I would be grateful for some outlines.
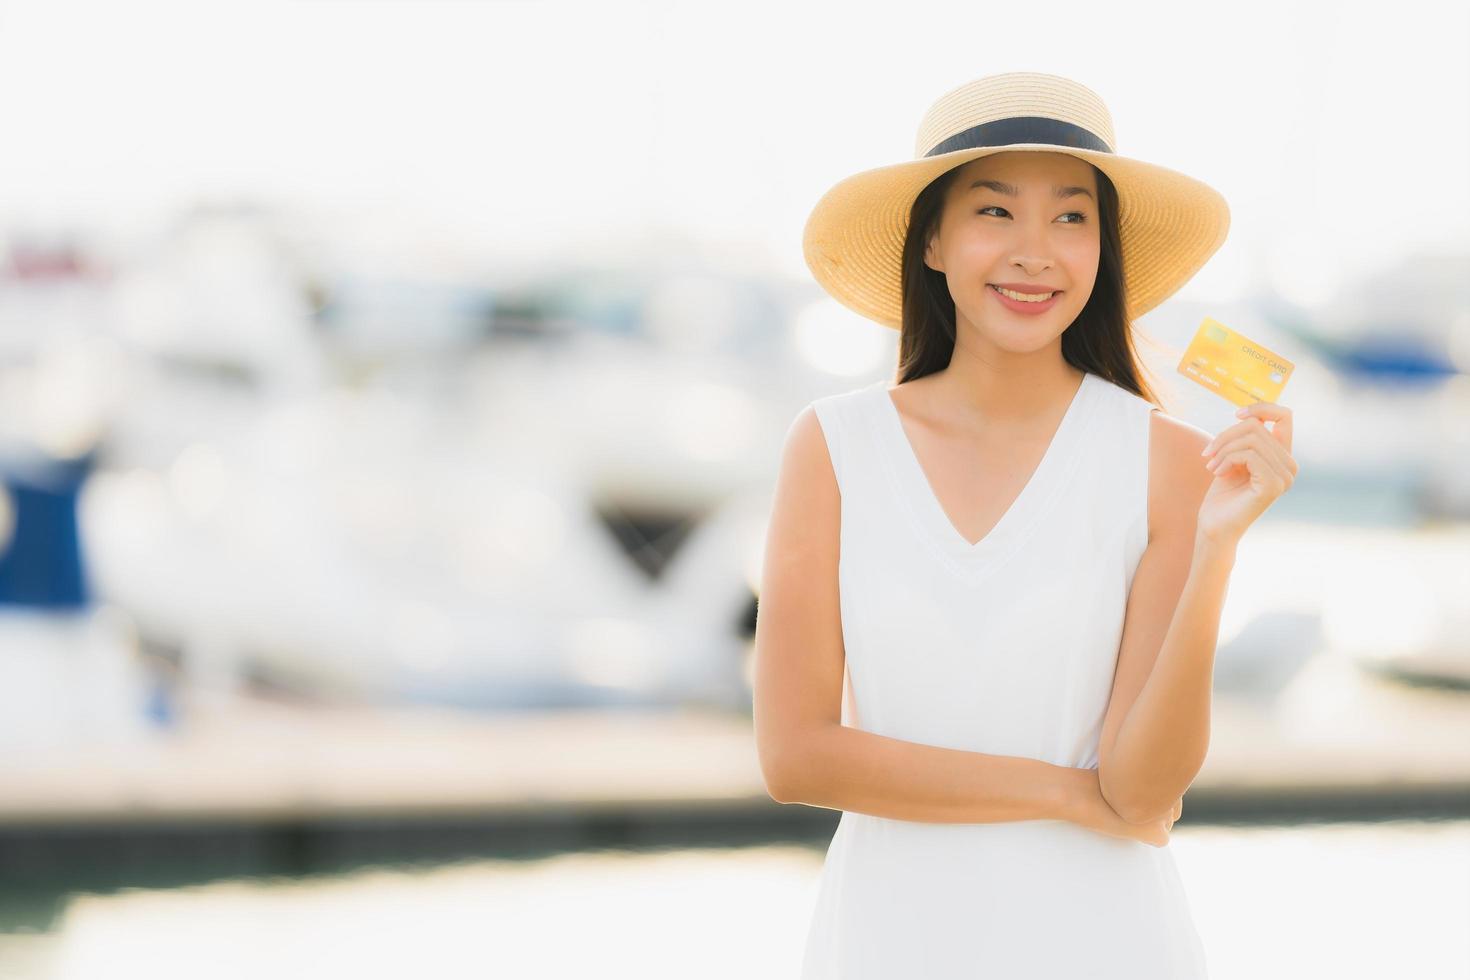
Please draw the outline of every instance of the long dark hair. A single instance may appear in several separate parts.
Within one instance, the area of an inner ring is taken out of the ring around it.
[[[1127,312],[1118,216],[1118,196],[1112,181],[1094,165],[1097,184],[1100,237],[1099,265],[1093,290],[1083,309],[1061,336],[1063,359],[1078,369],[1094,373],[1158,405],[1158,399],[1143,379]],[[938,229],[949,187],[963,168],[962,164],[945,172],[925,187],[912,206],[903,250],[901,276],[902,312],[897,379],[900,383],[945,369],[952,357],[956,334],[956,308],[944,275],[924,264],[925,246]]]

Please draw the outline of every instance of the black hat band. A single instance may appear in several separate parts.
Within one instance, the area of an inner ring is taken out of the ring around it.
[[[1046,117],[1020,116],[995,120],[971,127],[945,139],[923,155],[929,157],[964,149],[1023,143],[1043,143],[1107,153],[1112,153],[1111,148],[1092,132],[1080,126],[1064,121]]]

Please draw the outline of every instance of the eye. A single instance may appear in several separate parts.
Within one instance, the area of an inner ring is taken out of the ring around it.
[[[1062,217],[1075,216],[1077,220],[1063,223],[1078,224],[1083,224],[1086,220],[1086,215],[1082,212],[1074,211],[1067,213]],[[1007,213],[1003,207],[991,205],[981,208],[977,210],[976,214],[983,214],[990,211],[997,211]]]

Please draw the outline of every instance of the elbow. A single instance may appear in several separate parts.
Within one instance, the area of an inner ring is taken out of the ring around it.
[[[784,804],[798,801],[801,792],[796,788],[800,765],[792,759],[792,753],[784,748],[778,751],[770,750],[761,753],[760,764],[763,783],[766,793],[773,801]]]
[[[1106,754],[1102,760],[1098,770],[1100,792],[1108,804],[1121,819],[1135,825],[1147,824],[1168,817],[1203,766],[1204,756],[1203,751],[1197,756],[1168,769],[1158,762],[1148,763],[1145,773],[1139,773],[1137,765],[1120,771]]]
[[[776,803],[787,803],[786,778],[784,772],[779,768],[774,761],[769,759],[763,754],[760,759],[760,768],[763,786],[767,795]]]
[[[764,785],[768,796],[777,803],[786,804],[803,802],[804,796],[792,774],[788,770],[783,770],[779,774],[767,771],[764,776]]]
[[[819,792],[816,781],[823,766],[818,760],[812,746],[813,738],[809,733],[782,738],[780,747],[762,753],[762,775],[767,794],[778,803],[800,803],[812,805]]]
[[[788,802],[787,781],[784,770],[777,765],[775,761],[762,756],[760,764],[763,785],[767,795],[775,802],[780,803]]]

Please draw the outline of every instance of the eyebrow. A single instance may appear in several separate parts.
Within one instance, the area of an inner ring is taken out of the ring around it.
[[[1008,196],[1016,196],[1020,193],[1015,186],[998,180],[990,179],[978,179],[969,186],[968,190],[985,187]],[[1063,199],[1080,194],[1093,197],[1092,193],[1086,188],[1079,186],[1069,186],[1053,185],[1053,191],[1056,198]]]

